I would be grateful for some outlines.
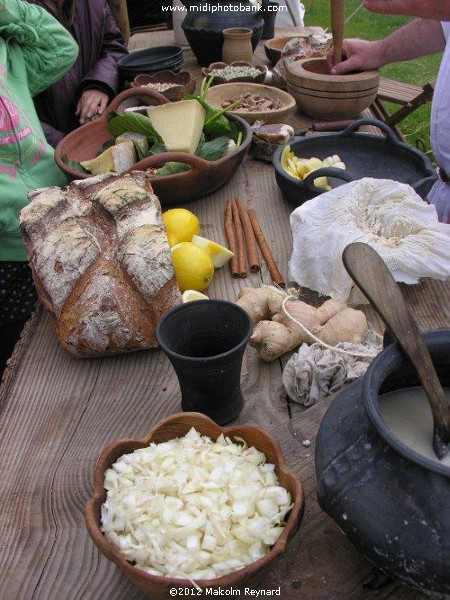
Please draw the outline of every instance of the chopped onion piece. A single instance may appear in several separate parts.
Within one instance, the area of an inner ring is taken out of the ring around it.
[[[106,471],[104,485],[108,495],[101,509],[102,532],[138,568],[154,575],[190,579],[212,579],[244,567],[265,555],[283,532],[285,516],[292,506],[290,495],[278,482],[274,465],[267,463],[265,455],[239,438],[237,443],[221,434],[215,443],[192,428],[185,436],[150,446],[122,456]]]

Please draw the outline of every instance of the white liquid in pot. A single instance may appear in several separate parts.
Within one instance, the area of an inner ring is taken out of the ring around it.
[[[379,396],[379,411],[387,426],[399,440],[416,452],[443,465],[450,467],[450,450],[442,460],[437,459],[432,447],[433,429],[433,416],[427,399],[422,387],[396,390]],[[450,388],[444,388],[444,392],[447,403],[450,403]]]

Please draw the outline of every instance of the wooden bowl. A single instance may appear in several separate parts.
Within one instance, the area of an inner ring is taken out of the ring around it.
[[[147,157],[133,165],[127,172],[134,170],[144,170],[157,168],[170,161],[183,162],[191,166],[191,170],[171,175],[151,178],[151,184],[163,207],[190,201],[208,194],[221,187],[231,179],[243,160],[252,140],[252,131],[247,122],[235,115],[229,115],[230,119],[239,123],[243,133],[240,146],[231,153],[215,161],[207,161],[196,156],[181,152],[167,152]],[[126,108],[136,106],[161,104],[169,102],[163,95],[147,88],[138,87],[126,90],[113,99],[106,112],[100,119],[82,126],[65,136],[58,144],[55,150],[55,159],[58,165],[70,180],[89,178],[90,174],[81,172],[70,165],[70,161],[82,161],[94,158],[102,146],[114,137],[108,132],[107,114],[113,111],[122,112]]]
[[[288,93],[277,88],[261,84],[241,83],[228,83],[219,85],[209,89],[206,96],[206,100],[214,107],[220,109],[224,101],[238,98],[242,95],[248,93],[265,95],[275,99],[279,99],[282,104],[281,108],[269,111],[264,111],[240,112],[236,110],[227,111],[227,115],[237,115],[252,125],[257,119],[268,123],[283,123],[284,121],[295,108],[296,103],[294,98]]]
[[[176,84],[176,86],[167,89],[167,90],[159,92],[171,102],[181,100],[189,93],[194,93],[196,85],[196,81],[191,76],[189,72],[185,71],[178,73],[168,70],[164,70],[153,74],[141,74],[135,77],[132,83],[132,87],[145,87],[149,85],[160,83],[165,83]]]
[[[265,42],[264,47],[265,52],[267,57],[272,64],[276,64],[281,57],[283,49],[287,42],[298,37],[298,35],[290,35],[292,36],[276,37],[271,39]]]
[[[100,528],[101,507],[106,498],[106,491],[103,486],[105,472],[122,455],[147,446],[151,443],[159,443],[185,435],[193,426],[201,434],[216,440],[220,434],[243,439],[250,445],[265,453],[268,462],[274,464],[280,484],[290,492],[293,505],[287,517],[285,528],[276,543],[266,555],[244,568],[214,579],[195,581],[199,587],[218,590],[223,589],[231,590],[238,585],[255,583],[271,569],[300,525],[304,509],[304,492],[298,476],[286,466],[280,447],[275,439],[260,428],[242,425],[220,427],[203,414],[186,412],[172,415],[162,420],[142,439],[121,439],[110,444],[101,454],[94,473],[94,495],[87,503],[85,514],[87,528],[95,544],[102,554],[120,567],[128,578],[138,587],[146,593],[161,597],[168,597],[170,588],[182,588],[191,595],[195,595],[195,585],[189,580],[151,575],[133,566],[103,534]]]
[[[287,88],[290,94],[294,97],[299,108],[309,117],[324,120],[352,119],[358,117],[362,111],[372,104],[377,95],[379,82],[379,74],[377,70],[367,71],[342,75],[330,75],[326,58],[308,58],[290,63],[287,67]]]
[[[212,63],[207,67],[202,68],[202,72],[205,77],[209,77],[212,70],[220,70],[230,66],[240,67],[239,66],[251,67],[259,71],[259,75],[252,77],[237,77],[230,79],[226,79],[218,75],[215,76],[211,85],[239,82],[245,82],[262,83],[266,76],[268,70],[266,66],[259,66],[253,65],[249,62],[241,61],[235,61],[229,64],[222,62],[218,62]]]

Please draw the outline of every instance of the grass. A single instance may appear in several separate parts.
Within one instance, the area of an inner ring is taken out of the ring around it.
[[[347,0],[345,4],[345,16],[351,19],[345,24],[344,37],[357,37],[370,40],[384,38],[409,20],[408,18],[396,16],[370,13],[362,8],[352,16],[353,12],[360,6],[362,0]],[[380,70],[381,74],[386,77],[421,86],[437,77],[441,56],[440,54],[435,54],[405,62],[387,65]],[[405,119],[399,125],[409,144],[420,147],[433,159],[430,146],[429,135],[430,113],[430,102],[423,106],[418,108]],[[306,10],[305,19],[305,25],[321,26],[331,31],[330,8],[330,0],[304,0]],[[388,105],[388,111],[393,112],[399,105]]]

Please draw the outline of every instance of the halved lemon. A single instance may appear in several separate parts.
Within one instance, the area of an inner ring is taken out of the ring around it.
[[[192,239],[192,243],[199,247],[203,249],[208,253],[212,260],[215,268],[218,268],[222,266],[233,256],[233,252],[232,252],[227,248],[213,241],[198,235],[193,235]]]
[[[183,304],[184,303],[199,300],[209,300],[208,296],[202,293],[195,290],[186,290],[182,295]]]

